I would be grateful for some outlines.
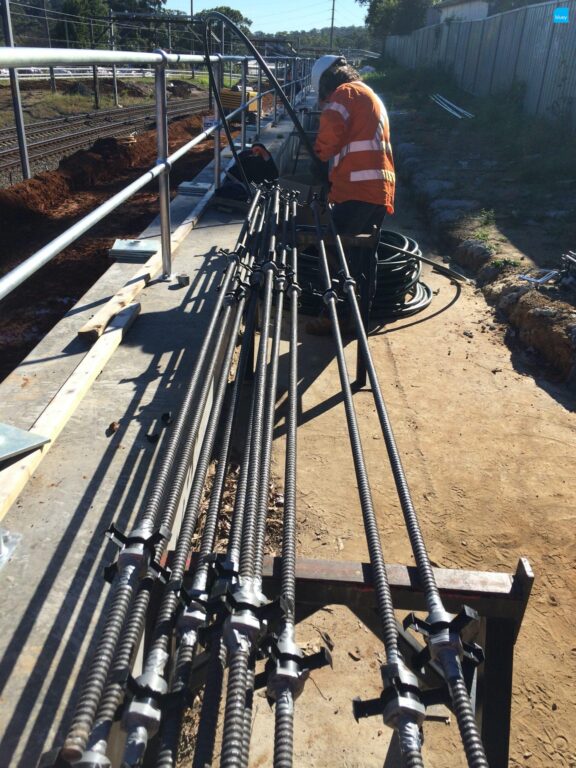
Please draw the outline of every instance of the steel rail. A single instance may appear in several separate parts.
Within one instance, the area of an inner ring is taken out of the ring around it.
[[[215,306],[174,426],[171,430],[167,445],[163,453],[151,493],[141,518],[129,536],[127,546],[121,550],[118,560],[118,573],[115,579],[112,601],[97,649],[88,672],[62,752],[66,759],[79,760],[86,747],[114,654],[129,607],[141,576],[145,574],[152,559],[162,552],[163,545],[156,545],[152,553],[148,544],[158,528],[158,517],[170,530],[194,446],[193,432],[199,428],[201,409],[197,405],[198,387],[203,384],[198,400],[200,404],[207,397],[211,375],[215,367],[218,354],[218,342],[222,343],[224,326],[220,316],[227,292],[238,267],[238,261],[232,261],[227,268]],[[260,197],[256,195],[238,239],[237,251],[244,248],[252,219]]]
[[[42,150],[41,154],[30,155],[31,160],[46,157],[47,153],[56,153],[85,145],[91,140],[132,132],[135,128],[155,120],[155,112],[147,107],[146,113],[142,115],[135,114],[132,121],[126,113],[122,114],[123,119],[113,122],[107,120],[98,125],[88,128],[62,134],[68,126],[63,124],[51,130],[45,129],[36,133],[44,137],[28,143],[28,150]],[[182,105],[176,105],[168,111],[168,117],[173,119],[180,116],[197,114],[207,109],[208,102],[205,98],[200,104],[197,99],[194,104]],[[4,160],[17,152],[17,148],[12,146],[0,150],[1,169],[13,163]],[[65,146],[54,147],[53,152],[49,152],[51,146],[65,142]],[[87,122],[86,118],[82,117],[82,123]],[[49,135],[57,131],[57,135]],[[83,141],[78,139],[84,135]]]
[[[382,625],[386,662],[382,670],[384,689],[391,688],[396,689],[403,678],[409,681],[411,689],[414,685],[415,679],[405,666],[398,648],[397,626],[382,548],[362,446],[338,318],[336,293],[333,287],[320,217],[318,200],[314,200],[312,204],[325,291],[324,297],[332,327],[350,441],[370,562],[373,570],[374,587],[379,617]],[[421,750],[420,725],[423,719],[423,707],[418,703],[416,709],[420,711],[412,717],[412,712],[398,704],[392,720],[387,721],[398,732],[403,764],[407,768],[417,768],[422,765]]]
[[[158,164],[135,180],[129,185],[119,192],[27,259],[0,279],[0,301],[12,291],[97,223],[103,219],[150,182],[161,174],[169,167],[216,131],[220,127],[219,122],[199,134],[169,156],[166,161]],[[228,115],[226,119],[231,121],[242,109],[238,108]]]
[[[428,612],[427,622],[430,626],[429,646],[432,658],[440,663],[450,691],[468,763],[472,768],[487,768],[488,764],[464,680],[460,661],[461,647],[459,639],[450,628],[451,617],[444,608],[400,456],[371,353],[347,259],[329,207],[328,214],[329,227],[335,243],[343,284],[352,313],[358,340],[368,375],[403,516],[425,598]]]

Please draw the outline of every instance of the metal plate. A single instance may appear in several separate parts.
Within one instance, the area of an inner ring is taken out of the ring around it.
[[[0,422],[0,462],[4,461],[35,450],[50,441],[50,439]]]

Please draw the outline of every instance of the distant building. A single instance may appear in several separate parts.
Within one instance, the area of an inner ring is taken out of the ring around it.
[[[426,25],[437,24],[447,21],[448,19],[460,21],[470,21],[484,19],[489,15],[489,2],[486,0],[445,0],[434,5],[428,9],[426,19]]]

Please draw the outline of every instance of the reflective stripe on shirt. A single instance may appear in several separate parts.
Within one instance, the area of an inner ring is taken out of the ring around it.
[[[393,171],[382,169],[371,169],[373,170],[352,171],[350,174],[350,181],[355,182],[375,180],[379,180],[383,179],[390,182],[395,182],[395,174]]]
[[[336,167],[338,164],[347,154],[356,152],[369,151],[377,151],[392,152],[391,144],[388,142],[376,139],[370,140],[360,140],[351,142],[342,149],[334,158],[334,166]]]
[[[331,109],[337,112],[342,116],[345,121],[349,120],[350,115],[347,109],[342,105],[337,102],[327,102],[323,109],[327,110]]]

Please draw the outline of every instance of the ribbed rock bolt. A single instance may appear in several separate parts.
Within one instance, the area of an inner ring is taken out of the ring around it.
[[[180,445],[192,412],[197,388],[204,380],[203,367],[209,352],[213,345],[214,336],[221,327],[219,315],[238,267],[237,262],[231,262],[227,267],[210,321],[195,363],[195,368],[187,388],[179,413],[171,430],[169,440],[156,473],[154,484],[144,512],[143,521],[155,521],[161,504],[168,489],[172,489],[172,498],[174,495],[173,483],[168,484],[178,467],[177,457],[179,453]],[[248,239],[253,222],[257,217],[261,195],[259,191],[254,197],[237,242],[236,251],[242,251]]]
[[[141,639],[139,629],[144,623],[150,597],[149,593],[153,584],[152,580],[143,581],[138,592],[133,602],[112,664],[110,677],[104,690],[96,716],[94,727],[88,742],[87,750],[106,754],[109,735],[117,715],[118,707],[124,695],[125,684],[122,680],[127,669],[130,669]]]
[[[199,564],[194,574],[191,590],[203,592],[206,588],[210,565],[203,560],[213,550],[221,502],[225,484],[232,431],[236,416],[248,357],[248,345],[244,342],[240,354],[231,395],[226,410],[223,433],[218,457],[218,463],[211,490],[209,506],[206,515],[199,555]],[[182,695],[173,705],[168,718],[164,718],[161,730],[157,768],[172,768],[176,763],[176,755],[185,700]],[[197,632],[193,629],[188,629],[181,634],[171,686],[171,693],[183,694],[188,688],[196,648]],[[205,691],[204,702],[209,702],[213,696],[213,686],[218,681],[217,702],[221,701],[222,667],[217,653],[212,652],[207,678],[210,682]],[[248,310],[248,324],[253,323],[255,305],[251,298]],[[214,637],[210,645],[219,645],[219,639]],[[201,720],[205,717],[203,704]],[[217,707],[215,715],[217,719],[218,712]],[[211,762],[211,756],[205,760]],[[238,311],[242,312],[241,305]],[[201,725],[200,731],[204,732]]]
[[[246,692],[244,710],[244,724],[243,739],[241,768],[248,768],[250,755],[250,747],[252,728],[253,704],[254,688],[255,674],[254,670],[255,662],[255,654],[251,653],[249,660],[246,678]]]
[[[128,566],[118,575],[111,604],[102,634],[94,655],[77,704],[73,721],[62,750],[62,757],[71,762],[79,760],[87,744],[99,703],[123,624],[139,579],[138,569],[134,566]]]
[[[234,318],[205,433],[196,467],[188,501],[185,509],[173,559],[170,581],[164,591],[155,625],[153,639],[147,654],[144,666],[144,674],[153,672],[161,677],[165,677],[165,667],[169,657],[169,646],[171,642],[176,610],[179,604],[179,596],[173,585],[180,583],[183,578],[194,532],[196,528],[202,495],[222,410],[245,301],[244,295],[236,303]],[[134,730],[138,729],[139,740],[143,742],[142,752],[145,750],[148,738],[152,734],[142,729],[137,717],[133,726]],[[135,735],[132,739],[129,732],[129,742],[137,741]],[[138,705],[139,697],[136,697],[134,705]],[[125,763],[129,764],[126,752]],[[192,639],[187,645],[193,645]]]
[[[292,282],[288,289],[290,300],[290,322],[288,408],[286,423],[287,434],[286,441],[284,503],[281,588],[283,596],[293,605],[295,601],[296,522],[296,474],[297,452],[298,388],[298,300],[299,292],[297,286],[297,249],[294,245],[291,252]],[[296,200],[291,202],[292,234],[294,244],[296,239],[295,225],[296,221]]]
[[[247,491],[240,559],[240,576],[250,578],[254,577],[256,546],[256,519],[259,494],[263,431],[266,388],[266,368],[272,293],[274,276],[271,268],[265,270],[264,289],[264,294],[254,387],[253,404],[253,427],[250,452],[250,462],[248,470]]]
[[[78,760],[85,750],[115,651],[140,574],[140,570],[133,566],[121,568],[116,580],[111,604],[97,649],[81,692],[72,722],[62,750],[63,757],[71,761]],[[185,430],[194,412],[196,390],[200,382],[204,382],[203,373],[204,364],[213,344],[215,332],[221,329],[218,319],[225,297],[239,265],[231,261],[225,273],[207,332],[196,360],[196,364],[176,420],[156,471],[154,484],[141,520],[138,524],[141,529],[152,532],[156,525],[161,503],[164,498],[168,483],[178,466],[177,458],[181,461],[186,458],[181,455],[180,449]],[[246,243],[259,204],[260,194],[256,194],[247,218],[243,225],[238,242],[239,248]],[[163,518],[170,520],[174,515],[170,513]],[[144,562],[147,555],[141,557]]]
[[[464,747],[469,768],[488,768],[488,763],[483,745],[480,737],[471,702],[463,677],[448,680],[449,687],[461,737]]]
[[[336,308],[336,297],[332,290],[331,279],[325,247],[321,232],[321,227],[317,204],[313,204],[313,208],[319,240],[320,261],[326,292],[326,302],[336,347],[336,354],[349,434],[365,532],[369,554],[379,615],[383,626],[383,639],[388,663],[395,663],[398,659],[397,633],[396,622],[380,539],[358,426],[348,374]]]
[[[247,684],[247,679],[250,651],[247,643],[230,655],[228,672],[227,695],[224,719],[224,731],[220,767],[225,768],[240,768],[243,762],[245,711]]]
[[[207,676],[209,683],[205,686],[196,741],[194,756],[191,768],[203,768],[212,764],[223,684],[224,672],[224,667],[218,653],[213,649],[208,663]],[[158,764],[157,768],[172,768],[172,765],[166,766]]]
[[[358,336],[377,410],[406,526],[430,617],[437,615],[446,615],[410,492],[381,390],[375,366],[371,354],[354,288],[350,282],[345,285],[349,302],[352,309]],[[444,665],[445,655],[440,660],[450,680],[450,688],[453,698],[453,703],[468,763],[473,768],[484,768],[487,764],[484,750],[475,719],[472,707],[461,672],[460,662],[455,650]],[[332,234],[335,240],[342,274],[345,280],[350,278],[347,261],[331,215],[329,217]],[[460,676],[455,679],[450,675],[454,667],[460,671]]]
[[[274,765],[274,768],[292,768],[293,762],[293,750],[294,706],[293,696],[290,689],[287,687],[277,695],[275,705]]]
[[[424,591],[429,613],[443,609],[437,585],[412,499],[387,410],[384,401],[365,331],[354,287],[351,283],[346,283],[346,290],[358,333],[358,339],[364,359],[391,467],[394,480],[401,505],[421,584]],[[346,281],[351,277],[347,261],[331,215],[329,219],[331,231],[335,241],[341,271]]]
[[[401,763],[401,768],[424,768],[424,764],[421,752],[421,738],[419,725],[411,720],[401,716],[398,730],[398,734],[400,741]]]
[[[271,464],[278,376],[278,370],[282,325],[285,277],[282,271],[276,281],[277,292],[276,299],[276,312],[270,361],[265,411],[265,421],[263,435],[260,477],[260,485],[256,534],[255,561],[255,576],[260,582],[261,578],[269,495]]]

